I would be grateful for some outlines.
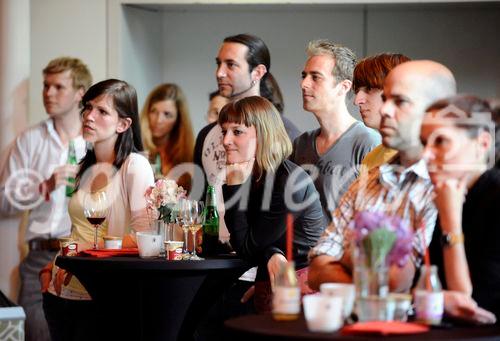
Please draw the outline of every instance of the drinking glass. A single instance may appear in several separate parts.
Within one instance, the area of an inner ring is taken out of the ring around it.
[[[180,224],[183,231],[183,242],[184,240],[183,249],[183,259],[190,259],[190,254],[188,250],[188,238],[189,226],[192,224],[191,201],[186,199],[180,199],[179,204],[179,212],[178,219]]]
[[[106,192],[102,191],[97,192],[84,194],[83,205],[84,214],[89,223],[93,225],[95,229],[94,234],[94,241],[93,248],[94,250],[98,249],[97,243],[98,233],[98,229],[102,224],[105,220],[108,214],[109,210],[108,198],[107,197]]]
[[[197,242],[196,241],[196,233],[200,230],[202,226],[203,214],[203,206],[204,206],[202,201],[197,201],[193,200],[190,205],[191,213],[192,224],[189,225],[189,229],[192,235],[193,245],[193,250],[190,259],[193,260],[201,260],[204,258],[199,257],[196,253]]]

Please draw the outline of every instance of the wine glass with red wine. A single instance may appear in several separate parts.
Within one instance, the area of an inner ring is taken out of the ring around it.
[[[84,196],[83,204],[84,214],[89,223],[93,225],[95,229],[94,238],[94,243],[93,248],[94,250],[98,248],[97,244],[98,234],[98,228],[102,225],[108,215],[109,207],[108,199],[105,191],[98,192],[88,193]]]

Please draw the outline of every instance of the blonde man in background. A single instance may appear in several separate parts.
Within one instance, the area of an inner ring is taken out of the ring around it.
[[[68,177],[76,176],[77,166],[67,164],[70,141],[74,144],[77,160],[81,159],[85,153],[85,143],[81,135],[80,104],[83,95],[92,83],[92,77],[88,68],[80,59],[68,57],[63,57],[51,60],[43,70],[43,103],[49,118],[29,128],[15,139],[0,174],[0,215],[10,215],[29,210],[29,214],[25,239],[30,250],[20,265],[21,288],[18,303],[23,306],[26,313],[26,341],[35,340],[39,341],[50,340],[49,334],[42,308],[42,297],[38,278],[40,270],[53,259],[59,247],[58,238],[69,235],[71,224],[67,210],[68,200],[65,189]]]

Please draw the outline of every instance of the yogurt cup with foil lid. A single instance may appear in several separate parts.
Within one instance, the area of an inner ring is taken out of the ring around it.
[[[61,252],[63,256],[76,256],[78,252],[78,245],[75,240],[69,237],[62,237],[64,238],[59,238],[60,248],[61,246]]]

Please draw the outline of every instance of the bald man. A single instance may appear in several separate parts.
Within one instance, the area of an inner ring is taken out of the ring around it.
[[[426,107],[436,100],[456,94],[456,84],[453,75],[444,65],[431,61],[411,61],[399,65],[391,71],[384,82],[381,131],[383,144],[398,151],[397,155],[388,163],[374,168],[356,180],[341,199],[338,207],[333,213],[333,219],[316,246],[310,251],[309,286],[316,290],[322,282],[352,282],[353,259],[351,261],[352,245],[352,237],[348,227],[356,212],[365,211],[381,211],[391,215],[397,215],[413,228],[415,236],[412,244],[413,248],[410,258],[403,267],[393,266],[389,268],[389,287],[389,291],[404,292],[409,290],[416,270],[421,265],[424,252],[424,245],[430,242],[435,223],[437,212],[432,199],[432,185],[424,162],[421,158],[423,148],[419,139],[420,127]]]

